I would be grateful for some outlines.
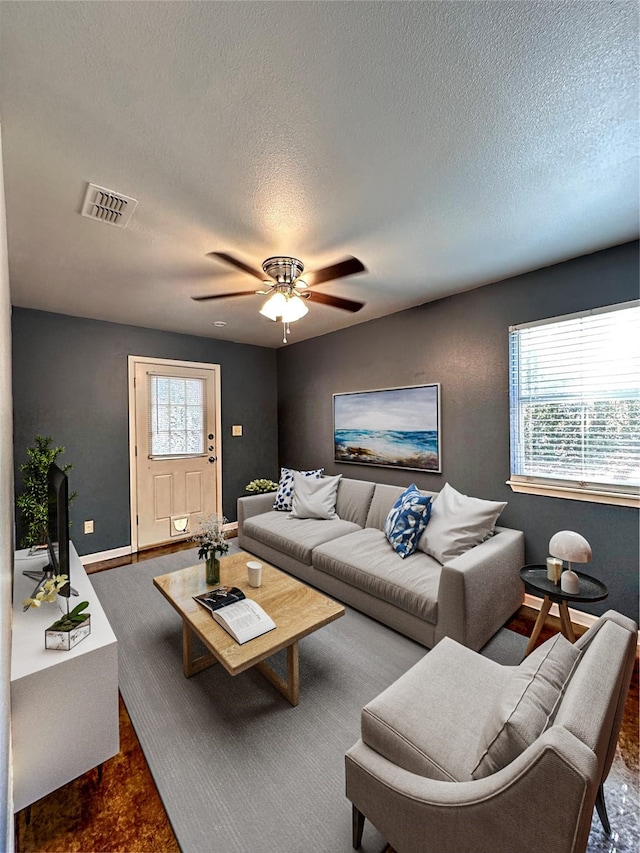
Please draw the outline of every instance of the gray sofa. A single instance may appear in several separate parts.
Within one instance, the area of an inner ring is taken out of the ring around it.
[[[238,499],[238,539],[240,547],[430,648],[446,635],[471,649],[479,650],[521,605],[525,591],[518,572],[524,561],[524,534],[520,531],[497,527],[493,536],[443,565],[420,550],[402,560],[391,547],[383,531],[384,522],[392,506],[405,488],[343,478],[339,482],[336,505],[337,519],[327,520],[290,518],[287,512],[273,511],[274,493],[245,497]]]

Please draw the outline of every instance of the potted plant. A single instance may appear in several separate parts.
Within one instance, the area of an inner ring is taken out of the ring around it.
[[[253,494],[259,494],[277,491],[279,484],[269,479],[260,478],[262,479],[253,479],[245,488],[246,491]]]
[[[28,461],[19,466],[23,476],[23,490],[17,498],[17,506],[20,511],[24,529],[24,534],[21,541],[21,547],[26,548],[31,547],[46,546],[48,506],[47,501],[47,475],[50,466],[64,450],[64,447],[51,447],[53,438],[36,435],[34,447],[27,448]],[[72,464],[66,464],[60,468],[65,473],[72,468]],[[76,494],[75,492],[70,495],[68,501],[70,505]]]
[[[66,612],[45,631],[45,649],[69,650],[91,633],[90,613],[84,613],[89,603],[85,601],[79,603],[73,609],[69,611],[69,598],[66,598]],[[36,608],[47,602],[51,603],[55,601],[58,594],[67,584],[69,575],[63,574],[46,577],[33,597],[25,599],[22,603],[25,609]]]
[[[199,522],[199,527],[192,540],[199,544],[198,557],[206,560],[206,583],[212,585],[220,584],[220,561],[217,555],[222,555],[227,553],[229,549],[229,544],[226,540],[226,533],[222,527],[227,521],[226,517],[215,514],[203,515]]]

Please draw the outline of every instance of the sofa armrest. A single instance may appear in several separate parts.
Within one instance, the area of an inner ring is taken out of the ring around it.
[[[524,564],[524,535],[521,531],[497,527],[494,535],[489,539],[443,565],[438,592],[438,619],[435,635],[436,642],[444,636],[448,636],[477,651],[495,634],[521,605],[524,598],[524,585],[519,575],[519,570]]]
[[[434,780],[404,770],[371,749],[360,740],[346,754],[346,795],[359,811],[373,823],[389,844],[405,853],[511,853],[516,850],[559,853],[581,848],[575,841],[588,833],[595,794],[598,763],[595,753],[563,727],[556,726],[549,729],[510,765],[489,777],[475,781],[457,782]]]
[[[275,498],[276,492],[270,492],[242,497],[237,500],[237,508],[238,534],[241,534],[244,521],[249,518],[272,510]]]

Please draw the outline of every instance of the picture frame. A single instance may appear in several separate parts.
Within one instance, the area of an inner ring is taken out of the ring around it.
[[[436,473],[441,473],[440,383],[351,392],[333,394],[334,440],[334,461],[342,463],[380,466]]]

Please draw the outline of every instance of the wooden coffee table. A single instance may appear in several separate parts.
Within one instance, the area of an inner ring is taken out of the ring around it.
[[[254,666],[294,707],[299,703],[299,658],[298,641],[302,638],[343,615],[345,611],[343,606],[261,560],[263,567],[261,588],[253,588],[248,585],[246,562],[254,557],[242,552],[221,559],[221,584],[241,588],[246,596],[260,604],[276,623],[275,629],[240,646],[214,619],[209,612],[194,600],[193,596],[214,588],[206,584],[204,563],[153,578],[153,583],[180,615],[183,621],[183,671],[186,678],[218,662],[233,676]],[[285,680],[266,663],[265,659],[285,648],[287,676]],[[210,652],[193,660],[192,639],[195,634]]]

